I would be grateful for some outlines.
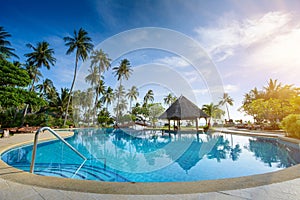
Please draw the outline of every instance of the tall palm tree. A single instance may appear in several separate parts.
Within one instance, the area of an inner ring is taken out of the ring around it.
[[[230,120],[229,110],[228,109],[228,105],[227,105],[228,103],[231,107],[233,104],[233,99],[227,94],[229,93],[224,93],[222,99],[221,97],[221,102],[220,100],[219,105],[223,105],[221,106],[225,105],[226,107],[227,112],[228,116],[228,120]]]
[[[108,56],[108,54],[104,53],[105,52],[101,49],[99,50],[93,50],[91,53],[90,60],[91,58],[91,67],[93,67],[97,68],[98,72],[99,73],[97,82],[101,82],[100,81],[102,77],[102,74],[110,68],[111,64],[110,65],[111,60]],[[95,108],[98,102],[99,89],[95,90],[97,91],[95,101]]]
[[[113,69],[115,72],[115,76],[117,76],[117,80],[119,81],[119,87],[121,88],[122,83],[122,79],[125,78],[127,81],[132,72],[131,66],[129,60],[125,59],[123,59],[120,64],[119,67],[114,67]],[[117,108],[119,108],[120,97],[120,93],[119,92],[118,97]],[[118,110],[117,113],[116,111],[117,115],[116,117],[118,123],[119,112]],[[119,91],[121,91],[120,89]]]
[[[106,103],[106,110],[108,110],[108,105],[112,103],[114,99],[115,96],[112,88],[110,87],[108,87],[106,91],[104,93],[100,100],[102,103]]]
[[[139,94],[138,90],[136,86],[132,86],[130,90],[129,88],[127,95],[126,93],[126,98],[127,96],[130,100],[130,112],[132,109],[132,102],[133,100],[137,100],[137,98]]]
[[[68,100],[66,111],[68,111],[71,98],[74,85],[77,74],[78,62],[80,60],[84,61],[88,58],[88,54],[93,48],[92,40],[88,35],[88,34],[84,29],[80,28],[78,32],[74,29],[74,37],[70,37],[68,36],[63,38],[67,47],[69,47],[66,53],[68,55],[69,55],[75,51],[75,60],[74,75],[70,90],[70,94]],[[66,114],[63,125],[65,126],[67,118]]]
[[[39,72],[37,68],[41,68],[43,66],[47,68],[49,70],[52,65],[53,67],[56,61],[56,58],[54,58],[54,50],[50,48],[49,47],[49,43],[45,41],[41,41],[43,42],[38,42],[36,46],[34,46],[31,44],[27,44],[26,46],[34,51],[31,52],[24,55],[28,59],[25,61],[31,65],[33,73],[33,81],[32,86],[30,91],[34,91],[34,85],[37,79],[36,78]],[[27,113],[27,108],[28,110],[29,105],[27,104],[24,111],[22,123],[21,125],[23,125],[24,119]]]
[[[13,53],[14,49],[10,47],[11,45],[11,43],[7,40],[5,39],[12,36],[7,32],[5,31],[4,27],[0,26],[0,58],[1,60],[7,58],[13,57],[20,58],[15,54]]]
[[[153,90],[149,89],[151,90],[147,90],[149,91],[145,94],[144,99],[144,104],[147,105],[149,101],[153,102],[154,100],[154,95]]]
[[[173,96],[172,93],[169,93],[166,97],[165,95],[164,102],[166,105],[171,105],[175,100],[176,102],[176,96]]]

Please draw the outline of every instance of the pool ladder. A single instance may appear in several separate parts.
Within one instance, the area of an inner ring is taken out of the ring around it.
[[[38,136],[40,132],[47,130],[52,134],[66,145],[78,155],[84,160],[82,164],[80,166],[76,171],[73,176],[77,174],[77,173],[81,168],[84,164],[86,162],[87,158],[84,156],[77,150],[72,146],[64,139],[53,130],[49,127],[43,127],[39,129],[38,129],[36,133],[35,132],[34,143],[33,147],[32,158],[30,168],[30,173],[34,173],[34,169],[36,153],[37,144],[38,140]]]

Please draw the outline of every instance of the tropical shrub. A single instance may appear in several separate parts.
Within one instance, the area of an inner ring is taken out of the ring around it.
[[[300,114],[290,114],[282,120],[281,124],[281,128],[286,131],[286,134],[284,134],[288,137],[300,138]]]

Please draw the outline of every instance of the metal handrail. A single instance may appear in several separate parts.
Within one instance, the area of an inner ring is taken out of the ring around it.
[[[77,150],[72,146],[65,140],[53,130],[49,127],[43,127],[39,129],[38,129],[36,133],[35,134],[34,143],[33,147],[32,158],[30,168],[30,173],[34,173],[34,169],[36,153],[37,144],[38,140],[38,136],[41,131],[47,130],[51,133],[57,138],[65,144],[78,155],[83,159],[84,159],[84,162],[88,159],[84,156]]]

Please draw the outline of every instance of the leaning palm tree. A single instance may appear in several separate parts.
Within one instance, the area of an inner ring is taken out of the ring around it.
[[[153,90],[149,89],[151,90],[147,90],[149,91],[145,94],[144,99],[144,104],[147,105],[149,101],[153,102],[154,100],[154,95]]]
[[[65,44],[68,48],[69,47],[66,53],[68,55],[69,55],[75,51],[75,64],[73,80],[71,86],[70,93],[66,109],[66,112],[68,111],[74,85],[77,74],[78,62],[80,60],[84,61],[88,58],[88,54],[93,48],[92,40],[88,35],[88,34],[84,29],[80,28],[78,32],[74,29],[74,37],[64,37]],[[67,119],[67,113],[65,117],[63,125],[65,126]]]
[[[91,58],[91,67],[93,67],[97,68],[98,73],[98,75],[99,73],[97,82],[99,82],[99,84],[102,77],[102,74],[110,68],[111,64],[110,65],[111,60],[108,56],[108,54],[104,53],[105,52],[101,49],[99,50],[93,50],[91,53],[90,60]],[[95,105],[95,109],[98,102],[99,89],[96,89],[97,93],[96,92]]]
[[[7,32],[4,29],[4,27],[0,26],[0,58],[1,60],[4,59],[12,57],[20,58],[15,54],[13,53],[14,49],[10,47],[11,45],[11,43],[7,40],[5,39],[12,36]]]
[[[138,90],[136,86],[132,86],[130,90],[129,88],[127,95],[126,93],[126,97],[128,97],[130,101],[130,112],[132,109],[132,102],[133,100],[137,100],[137,98],[139,94]]]
[[[129,60],[125,59],[123,59],[120,64],[119,67],[114,67],[113,69],[115,72],[115,76],[119,77],[117,79],[119,82],[119,86],[120,88],[122,84],[122,80],[124,77],[127,81],[132,72],[131,66]],[[120,93],[119,92],[118,97],[117,108],[119,108],[120,97]],[[119,111],[116,112],[117,116],[116,117],[118,123]],[[121,91],[120,89],[119,91]]]
[[[223,106],[224,104],[226,107],[226,108],[228,116],[228,120],[230,120],[229,110],[228,109],[228,105],[227,105],[228,103],[231,107],[233,104],[233,99],[227,94],[229,93],[224,93],[222,99],[221,97],[221,102],[220,100],[219,105]]]
[[[54,57],[54,50],[50,48],[49,47],[49,43],[45,41],[43,41],[37,43],[36,47],[31,44],[27,44],[26,46],[34,51],[30,52],[32,53],[28,53],[24,55],[27,59],[26,62],[31,64],[28,64],[34,69],[32,69],[34,72],[33,77],[33,81],[32,86],[30,91],[32,91],[34,90],[34,86],[38,72],[38,68],[40,68],[43,66],[47,68],[49,70],[52,65],[53,67],[56,61],[56,59]],[[25,107],[23,117],[22,124],[20,125],[23,125],[24,119],[27,113],[27,111],[29,106],[28,103]]]
[[[172,93],[169,93],[166,97],[165,95],[164,102],[166,105],[171,105],[175,100],[176,102],[176,96],[173,96]]]

